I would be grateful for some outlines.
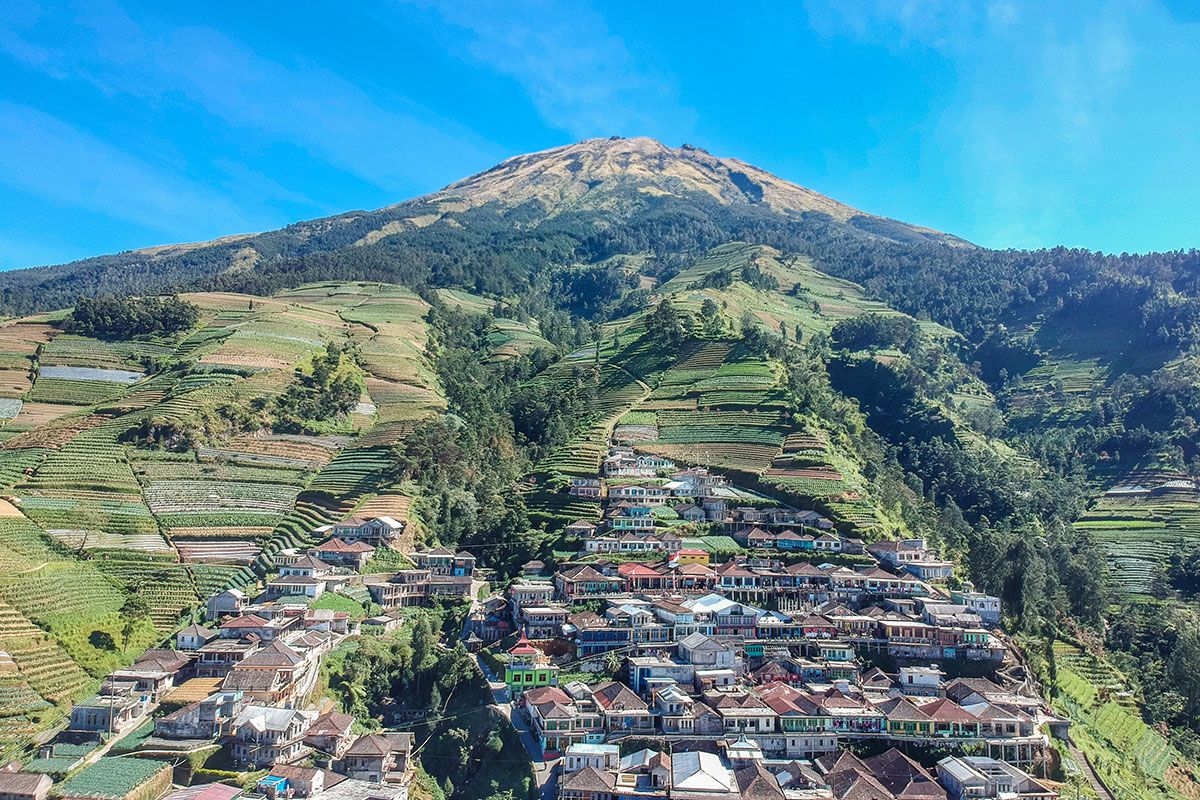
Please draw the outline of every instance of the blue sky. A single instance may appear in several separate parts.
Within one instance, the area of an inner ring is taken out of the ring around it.
[[[741,158],[870,212],[942,229],[991,247],[1077,245],[1117,252],[1200,246],[1200,14],[1190,0],[1123,3],[907,0],[788,3],[470,2],[162,2],[4,0],[0,5],[0,269],[51,263],[122,249],[264,229],[351,209],[378,207],[433,190],[509,156],[594,136],[645,135]]]

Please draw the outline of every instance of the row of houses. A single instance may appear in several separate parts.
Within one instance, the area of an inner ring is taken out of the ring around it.
[[[476,559],[472,554],[443,547],[438,547],[412,554],[417,568],[397,572],[389,576],[367,576],[362,583],[373,601],[385,609],[391,609],[426,604],[431,598],[442,597],[466,599],[470,597],[473,583],[476,578]]]
[[[738,738],[723,740],[710,750],[640,750],[622,757],[616,745],[577,744],[569,748],[564,759],[564,774],[560,796],[564,800],[615,800],[629,796],[654,800],[845,800],[1001,800],[1054,800],[1058,794],[1043,782],[1007,762],[983,756],[947,757],[937,763],[935,774],[895,747],[873,756],[859,756],[846,751],[823,756],[811,762],[788,759],[767,759],[753,742]]]
[[[646,652],[675,647],[690,635],[700,633],[758,653],[768,646],[813,645],[800,653],[830,659],[835,651],[848,655],[835,660],[852,660],[857,652],[886,654],[894,659],[1000,661],[1006,654],[1005,642],[998,635],[984,627],[979,616],[962,604],[943,602],[944,598],[918,598],[912,601],[885,600],[857,609],[832,601],[810,610],[793,612],[765,609],[715,593],[690,597],[642,594],[609,601],[603,612],[576,611],[548,600],[532,586],[521,586],[509,601],[514,625],[525,636],[534,640],[557,640],[557,649],[576,658],[588,658],[613,651]]]
[[[689,742],[742,736],[771,757],[810,759],[837,752],[851,742],[878,741],[934,747],[975,747],[1014,763],[1033,763],[1042,757],[1049,740],[1041,731],[1046,720],[1039,700],[1013,695],[985,679],[956,679],[935,695],[911,690],[903,681],[905,675],[888,676],[879,671],[863,687],[840,681],[830,685],[814,684],[794,685],[777,680],[763,685],[743,682],[721,685],[676,680],[703,667],[678,661],[670,677],[664,663],[653,681],[641,680],[639,692],[630,682],[610,680],[589,687],[582,682],[531,689],[521,694],[519,704],[547,757],[555,757],[576,744],[615,742],[631,736],[664,737]],[[644,666],[632,661],[627,667],[631,675]]]
[[[220,691],[155,720],[153,736],[147,740],[147,748],[163,752],[180,751],[213,742],[228,744],[233,761],[244,768],[259,769],[295,763],[313,756],[335,765],[335,770],[351,778],[375,784],[388,781],[407,785],[412,779],[410,757],[412,734],[396,734],[355,736],[352,730],[354,718],[331,706],[323,710],[282,707],[254,700],[241,691]]]
[[[557,596],[565,602],[642,591],[660,591],[696,594],[718,591],[740,599],[759,599],[767,596],[796,603],[817,604],[831,599],[853,603],[869,597],[898,597],[928,595],[931,589],[926,582],[909,574],[896,574],[872,565],[850,567],[827,563],[818,566],[806,561],[785,564],[782,560],[766,556],[739,556],[715,566],[706,565],[701,557],[673,558],[657,563],[577,563],[564,565],[553,575],[553,585]]]

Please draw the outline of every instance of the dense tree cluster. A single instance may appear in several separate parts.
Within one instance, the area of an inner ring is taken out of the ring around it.
[[[422,744],[422,767],[436,779],[447,800],[460,800],[525,798],[531,791],[528,769],[496,768],[495,759],[510,764],[524,756],[523,747],[508,725],[498,726],[489,709],[490,694],[463,646],[442,647],[438,641],[442,633],[453,639],[460,631],[464,610],[455,607],[415,613],[401,630],[387,636],[361,638],[352,649],[338,650],[326,660],[325,675],[331,694],[341,699],[342,706],[367,728],[410,729]]]
[[[892,349],[907,351],[920,334],[919,326],[912,318],[904,316],[872,313],[842,320],[834,325],[831,334],[832,343],[837,347],[852,350],[865,350]]]
[[[319,430],[319,423],[328,422],[349,413],[360,400],[364,387],[361,359],[352,343],[341,344],[330,342],[323,351],[313,356],[310,363],[296,369],[292,382],[274,401],[273,410],[276,428],[283,431]]]
[[[101,295],[94,297],[79,297],[66,323],[67,329],[74,333],[102,338],[124,338],[155,334],[172,334],[192,328],[199,321],[199,308],[177,296],[161,297],[144,297]]]

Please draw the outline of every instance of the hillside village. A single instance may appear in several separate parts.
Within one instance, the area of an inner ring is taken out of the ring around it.
[[[312,530],[313,546],[282,549],[258,591],[229,588],[207,598],[201,619],[177,630],[169,647],[152,649],[106,678],[97,694],[74,704],[66,728],[21,771],[0,772],[0,791],[15,797],[45,800],[56,776],[70,776],[52,790],[60,798],[186,800],[195,789],[170,787],[191,755],[219,744],[237,780],[206,784],[203,797],[305,797],[317,800],[408,800],[419,766],[411,732],[366,733],[316,691],[324,657],[359,636],[389,636],[415,607],[451,601],[467,609],[460,637],[538,766],[539,788],[568,800],[613,800],[617,798],[976,798],[1054,798],[1051,737],[1064,737],[1068,723],[1050,713],[999,627],[1000,601],[952,581],[954,567],[918,538],[864,542],[841,534],[821,514],[772,504],[713,472],[613,445],[597,478],[571,480],[563,491],[602,502],[601,518],[572,522],[563,533],[579,549],[552,564],[533,560],[499,592],[471,553],[438,546],[399,553],[406,522],[387,516],[353,516]],[[368,617],[312,605],[325,595],[361,601],[378,612]],[[700,522],[736,544],[719,552],[688,535]],[[409,563],[389,574],[366,571],[382,551]],[[118,757],[110,752],[126,740],[137,740]]]

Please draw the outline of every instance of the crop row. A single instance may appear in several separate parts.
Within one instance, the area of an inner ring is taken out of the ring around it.
[[[771,446],[773,458],[783,441],[783,434],[780,430],[772,428],[756,428],[713,424],[711,425],[677,425],[669,427],[659,427],[659,440],[664,443],[677,444],[704,443],[723,443]]]
[[[215,511],[238,511],[282,513],[289,509],[299,491],[299,487],[273,483],[259,483],[213,480],[164,480],[152,484],[144,489],[145,500],[155,514],[210,512]]]
[[[215,463],[197,463],[184,453],[179,461],[158,461],[137,463],[135,470],[145,485],[153,485],[163,481],[190,480],[209,480],[246,482],[271,484],[302,485],[310,475],[306,471],[282,468],[254,467]]]
[[[158,629],[164,629],[172,625],[184,610],[195,607],[200,601],[186,567],[176,564],[147,562],[142,560],[106,559],[94,561],[99,570],[131,592],[135,592],[145,599],[150,609],[150,616]]]
[[[383,483],[393,466],[390,448],[349,448],[339,452],[317,475],[310,484],[309,491],[322,492],[335,497],[364,494],[375,490]]]
[[[72,380],[57,378],[39,378],[25,399],[31,402],[49,403],[84,406],[93,405],[119,397],[126,388],[120,384],[98,381]]]
[[[241,540],[216,540],[200,541],[175,541],[176,548],[182,560],[188,563],[200,562],[205,563],[248,564],[253,563],[262,549],[251,541]]]
[[[702,426],[709,425],[726,425],[742,427],[781,427],[788,423],[780,413],[767,411],[700,411],[694,412],[664,411],[657,414],[659,427],[686,425]]]
[[[107,364],[122,365],[138,365],[142,358],[170,356],[175,347],[165,340],[109,341],[65,334],[57,336],[42,346],[39,359],[44,363],[80,363],[87,366],[98,366]]]

